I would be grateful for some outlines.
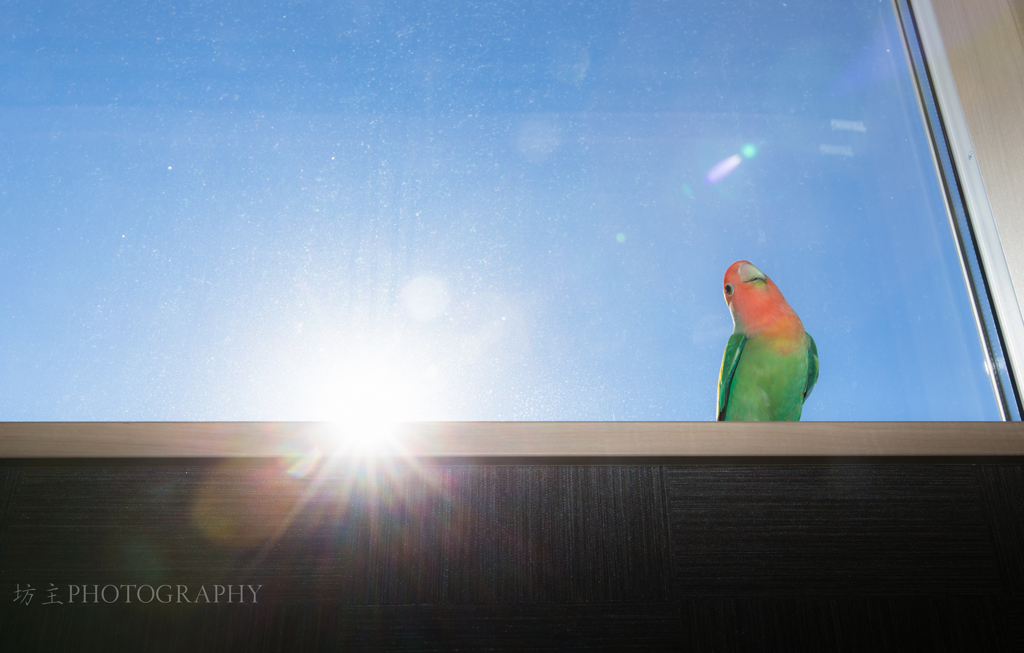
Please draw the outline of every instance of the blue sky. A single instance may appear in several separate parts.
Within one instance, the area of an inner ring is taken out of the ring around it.
[[[14,3],[3,23],[0,66],[0,420],[289,420],[364,417],[452,420],[713,420],[718,367],[732,324],[721,294],[721,276],[733,260],[750,259],[776,281],[818,344],[822,376],[804,411],[804,420],[998,420],[997,408],[890,3],[788,2],[708,5],[691,3],[429,3],[299,2],[254,6],[244,3]],[[708,170],[735,155],[731,173],[711,184]]]

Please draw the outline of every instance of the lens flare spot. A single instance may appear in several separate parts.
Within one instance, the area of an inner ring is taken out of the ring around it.
[[[690,198],[694,198],[694,193],[692,188],[687,184],[683,184],[682,190],[685,195]]]
[[[318,447],[314,445],[312,449],[301,454],[288,457],[286,470],[289,475],[298,478],[302,478],[306,476],[316,468],[322,457],[321,453]]]
[[[288,525],[290,514],[300,494],[304,482],[281,472],[279,467],[268,467],[255,472],[248,472],[223,466],[212,468],[203,475],[197,488],[192,507],[192,520],[210,543],[230,547],[253,547],[269,539]]]
[[[757,153],[757,148],[752,144],[745,144],[742,149],[742,153],[743,157],[748,158],[753,158]]]
[[[621,244],[625,242],[626,238],[625,234],[620,232],[616,236],[616,241]]]
[[[742,161],[741,155],[733,155],[721,161],[713,166],[706,175],[706,182],[710,184],[715,184],[721,181],[731,174],[740,164]]]

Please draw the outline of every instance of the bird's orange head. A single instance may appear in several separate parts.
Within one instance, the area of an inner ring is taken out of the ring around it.
[[[730,265],[723,278],[723,295],[732,315],[736,331],[750,336],[765,332],[777,332],[781,335],[798,332],[802,334],[803,328],[798,317],[785,299],[775,283],[749,261],[741,260]]]

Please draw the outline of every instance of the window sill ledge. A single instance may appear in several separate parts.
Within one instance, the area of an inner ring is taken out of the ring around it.
[[[1024,423],[992,422],[800,422],[796,423],[642,422],[432,422],[402,423],[379,431],[375,440],[361,439],[357,430],[337,424],[317,422],[0,422],[0,458],[141,458],[270,457],[314,455],[427,457],[432,458],[501,458],[736,457],[770,458],[809,457],[950,457],[1024,456]]]

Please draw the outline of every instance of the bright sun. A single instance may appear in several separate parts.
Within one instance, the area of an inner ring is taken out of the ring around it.
[[[392,357],[384,355],[354,355],[319,367],[321,374],[309,376],[307,400],[317,418],[334,423],[340,452],[370,454],[388,449],[397,423],[422,419],[424,404],[423,396],[424,378],[418,378],[396,364]]]

